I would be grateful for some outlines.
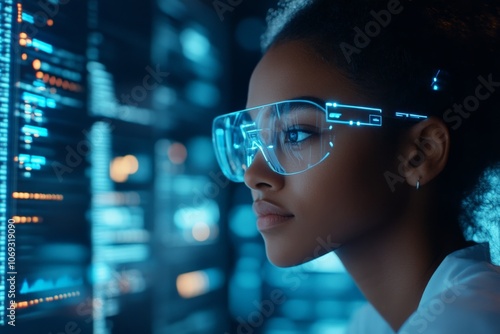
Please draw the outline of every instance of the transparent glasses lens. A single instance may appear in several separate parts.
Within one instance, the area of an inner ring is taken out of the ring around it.
[[[326,121],[326,110],[316,103],[309,101],[283,101],[221,116],[215,119],[213,125],[213,137],[217,158],[224,174],[231,180],[237,182],[243,182],[243,177],[246,169],[251,165],[257,154],[261,153],[271,169],[277,173],[284,175],[289,175],[302,172],[316,165],[325,159],[330,153],[334,145],[333,125]]]

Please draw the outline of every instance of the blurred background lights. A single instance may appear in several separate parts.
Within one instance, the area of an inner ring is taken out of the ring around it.
[[[41,67],[41,61],[39,59],[35,59],[32,63],[33,67],[35,70],[39,70]]]
[[[345,328],[346,324],[343,322],[336,321],[330,320],[322,320],[324,321],[319,321],[313,324],[310,332],[312,333],[319,334],[345,334],[346,332]]]
[[[181,229],[191,229],[198,222],[204,222],[210,225],[213,225],[217,223],[219,219],[219,210],[218,206],[216,202],[211,200],[205,200],[202,204],[198,206],[194,206],[184,207],[178,208],[174,214],[174,222],[177,227]]]
[[[206,36],[193,27],[194,28],[187,28],[180,33],[180,39],[182,47],[183,53],[185,57],[195,62],[202,60],[207,56],[210,51],[211,46],[209,41]]]
[[[176,143],[171,144],[168,149],[167,154],[170,161],[174,164],[178,165],[183,164],[186,160],[188,154],[187,151],[186,147],[181,143],[176,142]]]
[[[174,214],[174,223],[179,230],[184,231],[183,235],[187,241],[194,240],[198,242],[204,242],[215,239],[218,235],[219,232],[217,224],[220,218],[220,214],[218,204],[212,200],[206,200],[201,205],[178,208]]]
[[[202,171],[213,171],[213,168],[216,164],[215,153],[214,155],[212,140],[210,137],[205,137],[197,136],[188,141],[187,146],[189,153],[190,151],[189,163],[191,167],[196,168]]]
[[[179,295],[184,298],[192,298],[203,294],[207,291],[208,283],[208,277],[204,272],[198,271],[197,272],[193,272],[182,274],[177,277],[176,284]]]
[[[233,278],[234,282],[240,289],[244,289],[255,290],[260,289],[262,284],[261,277],[259,276],[257,271],[253,271],[247,270],[249,271],[241,271],[235,274]],[[243,259],[242,261],[246,260],[247,259]]]
[[[314,316],[314,310],[313,306],[314,302],[309,300],[299,299],[289,299],[283,304],[282,309],[285,316],[290,319],[295,320],[303,321]]]
[[[209,269],[185,273],[178,276],[176,280],[176,285],[178,293],[181,297],[187,299],[196,297],[221,287],[224,282],[224,276],[221,270],[217,268],[211,268]]]
[[[211,234],[209,225],[207,223],[203,222],[199,222],[195,223],[192,229],[192,235],[195,240],[198,241],[202,242],[208,240]]]
[[[131,155],[127,155],[122,157],[115,157],[112,161],[110,165],[110,176],[112,180],[118,183],[123,183],[127,181],[130,175],[136,174],[139,169],[139,161],[135,156]]]
[[[155,108],[156,109],[160,109],[168,107],[174,105],[177,101],[178,100],[176,91],[170,87],[164,86],[160,86],[152,92],[153,98],[153,104]]]
[[[336,254],[332,252],[326,254],[309,262],[302,264],[301,266],[304,271],[312,272],[325,273],[344,273],[346,272],[345,268],[340,260]]]
[[[233,208],[230,213],[229,221],[229,225],[232,232],[237,236],[241,238],[252,238],[258,236],[258,231],[256,225],[256,217],[250,205],[240,205]]]
[[[188,99],[195,104],[202,107],[209,108],[213,108],[219,103],[220,99],[220,92],[218,88],[214,84],[200,80],[194,80],[187,84],[186,89],[186,95]]]

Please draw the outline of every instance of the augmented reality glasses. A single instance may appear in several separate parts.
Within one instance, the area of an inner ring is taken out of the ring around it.
[[[246,169],[251,165],[257,154],[261,152],[269,167],[275,172],[282,175],[291,175],[301,173],[317,165],[326,159],[333,151],[335,144],[335,134],[338,125],[381,127],[383,118],[387,117],[405,120],[419,121],[428,117],[421,115],[397,112],[393,115],[384,115],[382,109],[342,104],[334,102],[327,102],[323,105],[309,100],[288,100],[251,108],[217,117],[213,122],[213,140],[216,156],[222,171],[227,178],[235,182],[243,182]]]

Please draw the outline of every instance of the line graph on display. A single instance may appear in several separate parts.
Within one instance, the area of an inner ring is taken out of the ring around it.
[[[36,279],[33,284],[29,284],[27,278],[23,282],[21,288],[19,292],[21,294],[25,294],[37,292],[41,292],[53,290],[57,289],[74,287],[83,285],[83,279],[79,278],[75,279],[68,276],[63,276],[54,280],[48,279]]]

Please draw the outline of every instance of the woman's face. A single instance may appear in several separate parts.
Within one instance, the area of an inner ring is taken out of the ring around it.
[[[302,263],[332,250],[343,244],[355,241],[359,237],[368,235],[390,220],[391,207],[395,204],[394,197],[384,177],[384,172],[398,170],[380,133],[385,129],[377,127],[352,127],[345,125],[337,125],[333,153],[320,164],[300,174],[285,176],[272,172],[259,152],[245,174],[245,183],[251,190],[254,201],[258,203],[255,207],[262,216],[269,215],[269,211],[279,213],[259,219],[259,226],[265,241],[268,258],[277,266],[289,266]],[[306,96],[353,105],[372,106],[368,99],[356,91],[351,83],[334,68],[319,57],[304,42],[294,41],[277,45],[267,52],[254,71],[250,82],[247,107],[251,107]]]

